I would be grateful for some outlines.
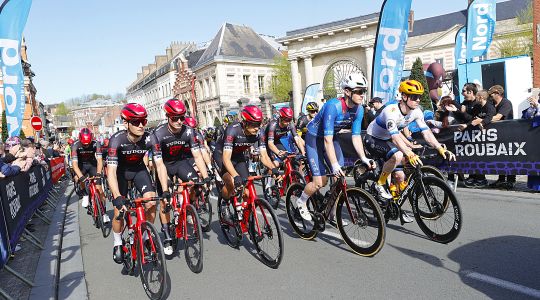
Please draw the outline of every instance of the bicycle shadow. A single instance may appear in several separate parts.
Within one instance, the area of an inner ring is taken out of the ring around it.
[[[402,233],[416,237],[427,240],[431,240],[429,238],[424,235],[418,233],[414,231],[407,229],[401,225],[387,223],[386,226],[387,229],[391,229],[399,232]],[[413,224],[415,223],[410,223]]]

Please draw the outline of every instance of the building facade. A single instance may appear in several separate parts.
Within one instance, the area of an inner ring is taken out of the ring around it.
[[[354,71],[360,71],[371,81],[371,75],[374,46],[379,17],[379,13],[373,13],[367,15],[333,22],[287,32],[285,37],[279,38],[278,42],[288,47],[288,52],[291,65],[295,111],[299,112],[304,90],[310,83],[323,83],[323,95],[325,90],[336,90],[340,93],[339,84],[344,75]],[[417,57],[421,58],[423,63],[431,63],[436,61],[442,64],[448,72],[455,68],[454,56],[455,38],[457,32],[466,22],[467,10],[457,12],[414,21],[410,23],[411,31],[407,42],[404,65],[404,69],[410,69]],[[511,36],[525,32],[529,25],[517,25],[516,16],[527,7],[532,0],[512,0],[510,1],[497,3],[497,20],[493,43],[485,59],[498,58],[500,54],[496,47],[497,43]],[[336,95],[324,95],[325,98]],[[464,1],[464,6],[468,3]]]
[[[94,103],[90,103],[83,107],[73,108],[68,115],[72,122],[71,124],[75,130],[78,130],[85,127],[90,128],[96,136],[101,135],[109,136],[118,130],[117,124],[123,104],[117,103],[108,103],[105,101],[95,101]]]

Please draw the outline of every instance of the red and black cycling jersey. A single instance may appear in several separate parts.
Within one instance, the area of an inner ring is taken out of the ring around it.
[[[198,144],[200,149],[203,150],[205,149],[205,140],[204,136],[200,130],[196,129],[195,128],[196,134],[196,136],[195,136],[197,144]]]
[[[281,144],[281,140],[280,139],[285,136],[290,132],[291,133],[293,137],[297,135],[295,126],[293,122],[290,122],[288,126],[282,127],[279,125],[279,121],[275,119],[272,119],[268,124],[265,129],[264,133],[266,142],[267,141],[271,141],[275,144]]]
[[[243,130],[242,123],[238,122],[233,122],[227,126],[224,134],[217,141],[215,150],[221,153],[225,150],[232,150],[232,155],[231,157],[234,161],[239,159],[243,160],[245,159],[244,152],[250,149],[250,147],[258,141],[259,141],[260,137],[259,131],[256,135],[250,136],[246,135]]]
[[[152,150],[152,145],[150,142],[150,134],[146,131],[139,141],[135,143],[131,142],[128,138],[128,134],[126,130],[123,130],[116,133],[110,138],[108,154],[107,165],[117,166],[122,169],[138,169],[144,166],[144,161],[143,159],[147,151]]]
[[[151,140],[154,160],[162,159],[166,162],[170,162],[174,161],[183,160],[193,157],[192,150],[199,151],[199,145],[196,140],[196,133],[194,129],[184,125],[178,134],[173,134],[169,129],[167,124],[162,124],[155,129],[152,135]]]
[[[73,144],[71,153],[73,162],[77,162],[81,164],[91,164],[97,166],[97,157],[102,157],[100,143],[96,141],[92,141],[91,144],[86,147],[84,147],[80,141],[77,141]]]

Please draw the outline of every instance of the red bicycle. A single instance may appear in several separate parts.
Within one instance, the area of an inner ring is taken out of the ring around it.
[[[234,248],[238,247],[243,238],[243,233],[248,233],[253,243],[262,262],[266,265],[272,268],[278,268],[281,262],[283,255],[283,241],[281,229],[276,215],[271,206],[265,200],[258,198],[253,181],[268,177],[270,175],[264,175],[260,176],[252,176],[248,177],[245,187],[242,191],[247,190],[247,195],[243,195],[243,202],[239,195],[235,196],[229,202],[220,196],[218,199],[218,212],[222,231],[229,245]],[[242,211],[236,211],[236,205],[241,202]]]
[[[176,191],[173,196],[171,205],[173,209],[173,218],[169,226],[169,233],[172,238],[172,245],[176,252],[180,240],[184,240],[184,253],[187,265],[193,273],[200,273],[203,268],[203,241],[201,223],[197,210],[194,205],[190,203],[190,193],[193,187],[203,185],[205,183],[185,182],[175,184],[176,187],[184,187],[181,192]]]
[[[107,238],[110,234],[111,230],[110,220],[107,225],[102,218],[107,215],[106,204],[106,199],[101,199],[101,195],[96,187],[96,181],[99,180],[95,177],[89,177],[84,180],[85,184],[88,188],[89,192],[89,205],[88,209],[92,217],[95,227],[101,230],[103,237]]]
[[[282,180],[276,181],[273,186],[269,186],[269,182],[274,179],[268,178],[269,181],[265,180],[262,180],[263,189],[264,197],[274,209],[278,208],[282,197],[286,195],[288,188],[294,183],[298,183],[305,184],[305,179],[300,172],[293,167],[299,168],[300,164],[298,163],[302,158],[303,156],[292,153],[289,153],[284,159],[283,163],[284,165],[284,174]]]
[[[154,201],[160,201],[164,198],[158,197],[152,197],[150,198],[137,198],[131,201],[126,212],[121,212],[117,219],[118,220],[125,218],[124,226],[121,233],[123,244],[122,248],[124,256],[124,265],[126,272],[130,275],[134,274],[135,267],[138,263],[142,285],[147,295],[151,299],[161,299],[167,287],[167,272],[163,246],[158,232],[151,222],[146,221],[145,214],[144,203]]]

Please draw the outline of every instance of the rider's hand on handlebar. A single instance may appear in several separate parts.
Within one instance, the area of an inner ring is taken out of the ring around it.
[[[236,176],[232,179],[234,180],[234,184],[235,190],[240,190],[243,186],[243,180],[241,176]]]
[[[419,156],[412,152],[410,152],[407,156],[408,161],[412,166],[423,165],[423,164]]]
[[[119,210],[120,211],[126,211],[127,209],[126,205],[128,201],[127,200],[124,196],[117,196],[113,201],[113,206]]]
[[[334,175],[334,176],[339,177],[345,177],[345,173],[344,172],[339,164],[340,163],[336,163],[332,165],[332,171]]]
[[[445,147],[439,147],[438,150],[439,154],[445,159],[449,161],[456,161],[456,157],[455,154],[448,150],[447,151]]]
[[[368,157],[363,157],[365,158],[362,158],[362,162],[370,169],[376,169],[377,166],[376,165],[375,161],[371,159],[366,158]]]
[[[83,176],[79,178],[78,182],[80,183],[85,181],[88,177],[85,175],[83,175]]]
[[[162,196],[167,204],[170,204],[171,200],[171,195],[169,191],[164,191],[162,194]]]

